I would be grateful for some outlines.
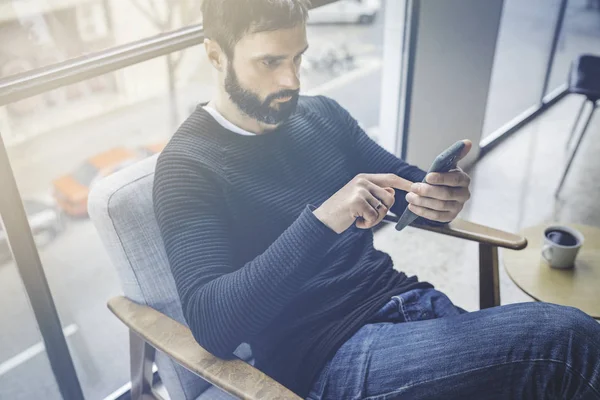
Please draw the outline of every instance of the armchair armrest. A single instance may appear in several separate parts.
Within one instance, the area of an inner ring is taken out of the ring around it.
[[[411,225],[417,228],[479,243],[479,276],[480,308],[482,309],[500,305],[499,270],[498,269],[498,247],[509,248],[507,249],[518,250],[524,249],[527,245],[527,239],[521,236],[485,226],[459,219],[456,219],[449,224],[438,227],[428,226],[420,224]],[[396,223],[400,218],[392,214],[387,214],[382,221],[389,223]]]
[[[138,335],[154,348],[162,351],[181,365],[216,386],[241,399],[255,400],[280,399],[301,400],[297,395],[257,369],[241,360],[223,360],[216,357],[201,347],[195,340],[189,328],[150,307],[137,304],[122,296],[118,296],[109,300],[108,307],[130,330]]]
[[[419,224],[410,225],[414,227],[446,235],[477,242],[496,247],[501,247],[516,250],[524,249],[527,245],[527,239],[521,236],[482,225],[460,219],[456,219],[450,223],[441,227],[436,227]],[[399,217],[391,214],[387,214],[382,221],[389,223],[396,223],[399,219]]]

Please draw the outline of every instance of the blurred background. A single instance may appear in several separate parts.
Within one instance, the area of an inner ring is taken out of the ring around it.
[[[371,137],[392,152],[426,169],[435,154],[458,138],[470,137],[477,145],[468,169],[473,177],[473,199],[463,213],[473,221],[512,231],[543,220],[578,221],[600,226],[597,206],[591,203],[600,195],[597,181],[599,119],[592,121],[585,143],[558,199],[553,196],[566,158],[565,143],[582,100],[566,94],[570,63],[582,53],[600,54],[600,0],[495,0],[483,7],[466,0],[424,0],[415,2],[390,0],[338,0],[311,10],[308,32],[310,46],[302,65],[302,92],[330,96],[347,108]],[[0,133],[17,184],[85,399],[108,399],[129,382],[127,329],[106,310],[106,299],[121,293],[117,276],[87,216],[87,191],[97,180],[160,151],[175,130],[199,102],[211,99],[212,71],[199,41],[172,52],[70,84],[11,101],[10,89],[52,68],[69,67],[71,62],[111,56],[113,50],[174,33],[174,41],[202,20],[199,0],[0,0]],[[60,394],[30,302],[4,232],[0,226],[0,399],[61,399]],[[461,306],[475,310],[477,299],[474,251],[427,239],[410,257],[400,257],[401,246],[414,246],[419,234],[415,233],[400,241],[385,229],[376,233],[377,246],[393,254],[398,268],[432,281]],[[455,32],[461,21],[482,35],[456,36],[456,47],[439,45],[442,31]],[[503,278],[503,302],[531,301]],[[418,256],[424,252],[439,254],[433,263]],[[464,83],[453,78],[453,71],[462,71]],[[420,23],[408,30],[406,24],[418,17]],[[423,141],[436,144],[425,153]]]

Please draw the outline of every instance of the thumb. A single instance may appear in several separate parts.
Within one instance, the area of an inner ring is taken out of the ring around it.
[[[470,151],[472,147],[472,143],[470,140],[466,139],[461,141],[465,144],[465,146],[462,151],[458,158],[458,160],[460,160],[464,158]]]

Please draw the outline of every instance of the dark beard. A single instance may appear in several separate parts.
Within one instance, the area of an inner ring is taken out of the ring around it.
[[[225,90],[228,94],[232,102],[246,115],[260,122],[271,125],[275,125],[284,121],[295,111],[299,97],[299,90],[284,90],[270,95],[263,101],[260,100],[259,96],[249,90],[242,88],[239,82],[231,62],[228,65],[227,75],[225,79]],[[270,106],[273,99],[291,97],[290,101],[279,103],[278,109]]]

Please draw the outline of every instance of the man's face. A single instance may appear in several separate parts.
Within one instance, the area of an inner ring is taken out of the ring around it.
[[[245,114],[262,123],[274,125],[286,120],[295,110],[298,101],[300,85],[299,78],[299,72],[302,55],[308,46],[307,43],[305,26],[301,24],[295,28],[249,34],[245,36],[238,42],[233,50],[233,60],[228,60],[227,71],[225,79],[225,90],[234,104]]]

